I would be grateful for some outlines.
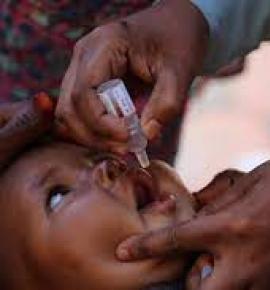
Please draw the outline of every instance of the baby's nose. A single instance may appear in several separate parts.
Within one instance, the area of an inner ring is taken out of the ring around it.
[[[96,165],[96,166],[93,173],[93,177],[95,181],[96,182],[102,187],[106,189],[110,189],[115,183],[118,178],[124,173],[128,170],[127,166],[125,163],[118,160],[105,160]]]

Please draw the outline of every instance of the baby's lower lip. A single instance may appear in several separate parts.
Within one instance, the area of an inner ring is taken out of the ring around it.
[[[141,214],[150,214],[152,213],[167,214],[175,212],[176,208],[176,199],[172,196],[165,196],[151,203],[140,211]]]

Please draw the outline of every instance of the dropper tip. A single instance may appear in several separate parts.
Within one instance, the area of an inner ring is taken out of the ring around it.
[[[137,152],[135,153],[138,161],[141,167],[144,168],[144,169],[149,167],[150,166],[150,162],[148,156],[146,152],[146,150],[142,150],[144,151]]]

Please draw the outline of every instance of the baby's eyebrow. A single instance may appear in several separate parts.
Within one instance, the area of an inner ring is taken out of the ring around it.
[[[39,176],[37,176],[37,181],[36,179],[35,185],[39,187],[43,187],[53,176],[55,176],[56,173],[59,172],[59,168],[55,167],[51,167],[47,169],[44,173]]]

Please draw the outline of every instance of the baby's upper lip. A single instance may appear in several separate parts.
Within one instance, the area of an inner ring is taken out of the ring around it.
[[[140,168],[132,170],[130,177],[133,184],[133,196],[137,210],[141,213],[145,213],[153,210],[157,210],[157,208],[161,208],[161,206],[166,204],[170,205],[173,201],[171,199],[171,194],[162,192],[161,191],[155,179],[156,177],[152,176],[149,172]],[[167,202],[170,200],[170,204]],[[164,211],[164,205],[163,208]]]
[[[136,168],[131,171],[130,178],[133,184],[132,183],[133,189],[133,198],[134,198],[137,209],[140,210],[144,208],[155,201],[159,199],[159,190],[153,178],[150,173],[145,170],[140,168]]]
[[[131,158],[129,160],[121,158],[118,156],[113,156],[112,160],[114,160],[118,165],[113,167],[113,169],[118,168],[116,175],[122,178],[131,186],[131,194],[135,205],[138,211],[143,212],[147,209],[151,208],[155,205],[160,204],[167,201],[172,199],[170,193],[161,191],[160,185],[159,187],[160,182],[157,182],[157,178],[160,177],[150,171],[152,170],[147,170],[140,167],[138,163]]]

